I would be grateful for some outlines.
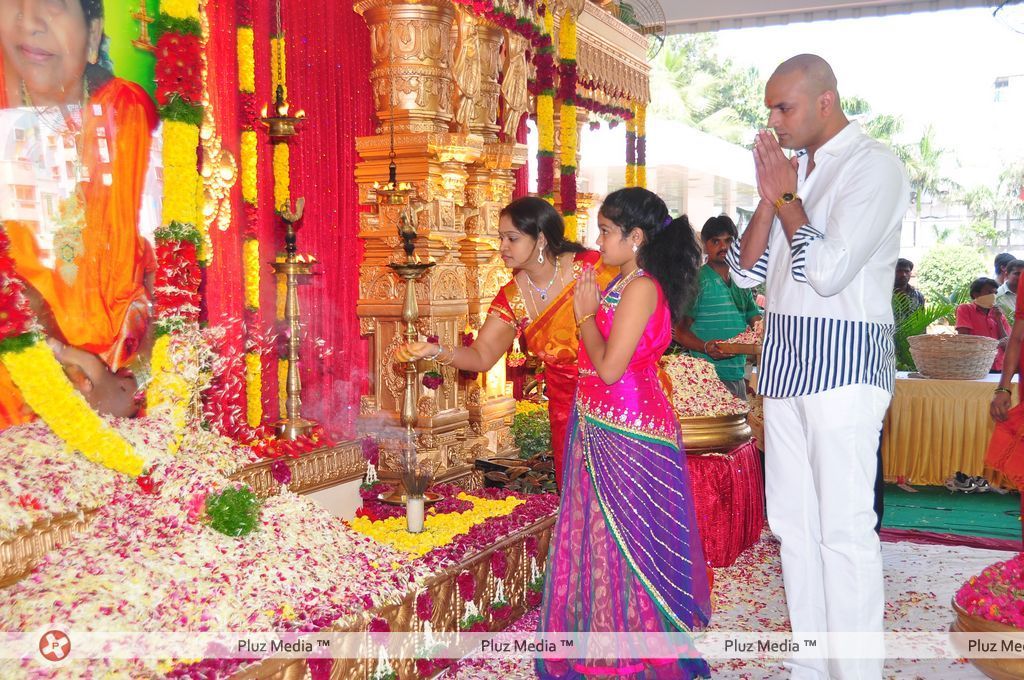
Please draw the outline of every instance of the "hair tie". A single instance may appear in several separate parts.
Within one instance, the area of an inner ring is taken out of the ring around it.
[[[654,227],[651,231],[651,236],[654,236],[662,232],[667,227],[672,223],[673,219],[670,214],[664,220],[661,224]]]

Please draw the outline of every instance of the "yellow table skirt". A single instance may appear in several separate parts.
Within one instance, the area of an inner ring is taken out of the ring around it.
[[[994,374],[980,381],[918,379],[901,372],[897,377],[893,399],[885,420],[883,432],[883,468],[886,481],[904,480],[917,485],[941,485],[958,470],[970,476],[984,475],[992,484],[1014,489],[1013,484],[1000,473],[984,468],[984,456],[995,425],[989,414],[989,407],[999,376]],[[1013,385],[1012,403],[1018,403],[1017,387]]]

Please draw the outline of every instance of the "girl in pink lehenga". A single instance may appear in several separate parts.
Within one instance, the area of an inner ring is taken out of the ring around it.
[[[569,425],[563,493],[549,557],[540,626],[541,632],[686,632],[704,627],[710,618],[710,594],[701,541],[698,533],[678,423],[658,376],[658,360],[670,342],[673,322],[680,318],[696,278],[701,256],[686,216],[672,220],[662,199],[643,188],[626,188],[608,195],[599,214],[599,243],[605,263],[620,266],[620,275],[601,293],[592,273],[586,273],[577,284],[574,307],[582,340],[576,401]],[[703,659],[646,659],[642,658],[552,659],[536,661],[540,678],[579,678],[601,676],[624,678],[680,678],[709,677],[709,667]]]

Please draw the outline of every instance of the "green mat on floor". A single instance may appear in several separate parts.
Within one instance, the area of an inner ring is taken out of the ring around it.
[[[977,494],[951,493],[943,487],[915,487],[918,493],[911,493],[889,483],[885,485],[883,527],[891,529],[905,529],[1013,540],[1021,540],[1020,495],[1015,492],[1002,495],[992,492]]]

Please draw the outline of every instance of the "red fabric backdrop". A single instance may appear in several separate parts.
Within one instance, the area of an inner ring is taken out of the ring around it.
[[[288,97],[293,109],[303,108],[308,116],[291,148],[291,197],[306,197],[306,207],[298,239],[299,250],[319,258],[321,274],[300,290],[300,303],[307,326],[302,349],[303,413],[327,426],[337,436],[352,436],[360,397],[365,385],[367,355],[355,311],[358,294],[358,273],[363,244],[357,239],[359,206],[354,178],[356,136],[372,134],[373,110],[369,85],[370,57],[369,30],[349,4],[326,0],[282,0],[282,13],[285,32]],[[209,48],[212,97],[224,141],[237,159],[239,122],[234,2],[209,3],[211,35],[223,37]],[[243,318],[241,243],[244,215],[240,198],[240,185],[235,185],[233,224],[228,232],[213,231],[214,258],[205,275],[206,317],[213,323]],[[271,148],[264,129],[259,126],[259,235],[262,261],[269,262],[283,247],[283,230],[273,211]],[[269,67],[269,37],[273,31],[271,2],[256,2],[253,20],[256,58],[256,102],[272,100]],[[264,365],[263,377],[265,418],[271,422],[277,418],[276,358],[270,355]],[[261,275],[261,314],[263,331],[269,331],[274,321],[275,289],[273,272],[267,265]]]

